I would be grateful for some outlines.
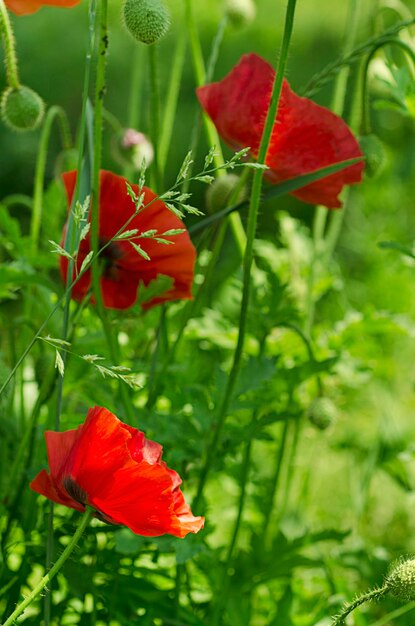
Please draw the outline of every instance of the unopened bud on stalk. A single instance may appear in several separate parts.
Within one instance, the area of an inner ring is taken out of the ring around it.
[[[369,135],[364,135],[359,138],[359,143],[365,158],[365,169],[366,175],[370,178],[374,178],[382,172],[386,162],[386,152],[383,144],[375,134],[367,134]]]
[[[385,585],[391,595],[405,602],[411,601],[415,599],[415,558],[411,557],[406,559],[402,558],[392,566],[390,571],[385,581]]]
[[[209,212],[214,213],[229,206],[232,195],[240,180],[236,174],[228,173],[216,179],[208,188],[206,194],[206,205]],[[247,191],[245,185],[239,192],[237,198],[234,203],[236,204],[243,201],[247,198]]]
[[[256,18],[256,7],[253,0],[225,0],[225,10],[231,24],[236,28],[241,28],[250,24]]]
[[[160,0],[126,0],[123,11],[125,24],[131,35],[137,40],[146,44],[152,44],[156,42],[166,34],[170,25],[170,16],[168,10]]]
[[[325,430],[337,419],[337,408],[332,400],[327,397],[321,396],[315,398],[308,409],[308,417],[311,423],[320,430]]]
[[[154,158],[154,149],[152,143],[145,134],[132,128],[128,128],[123,130],[121,134],[116,136],[112,145],[114,158],[123,166],[132,167],[136,170],[141,170],[144,161],[146,166],[150,165]]]
[[[38,94],[28,87],[22,86],[17,87],[10,87],[6,88],[1,97],[0,110],[3,121],[13,130],[22,131],[33,130],[41,123],[44,113],[44,105],[43,101]]]

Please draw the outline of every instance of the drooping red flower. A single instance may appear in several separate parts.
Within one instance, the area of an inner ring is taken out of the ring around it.
[[[40,9],[43,6],[50,6],[66,8],[73,7],[81,1],[79,0],[5,0],[5,3],[9,10],[18,15],[24,15],[33,13]]]
[[[278,110],[265,162],[270,168],[266,173],[267,178],[275,184],[342,161],[362,156],[358,142],[344,121],[328,109],[318,105],[306,98],[297,96],[290,88],[288,81],[284,79]],[[243,55],[240,61],[223,80],[197,88],[197,96],[202,106],[214,123],[220,135],[227,144],[234,149],[249,147],[253,158],[257,157],[270,99],[275,73],[272,67],[256,54]],[[338,196],[344,185],[361,182],[364,163],[358,163],[291,193],[304,202],[324,205],[329,208],[341,207]]]
[[[183,537],[190,532],[196,533],[204,526],[204,517],[194,517],[179,487],[182,481],[177,473],[167,467],[166,463],[161,460],[163,446],[145,438],[144,433],[123,423],[106,408],[94,407],[88,411],[85,422],[76,429],[62,432],[47,431],[45,435],[50,473],[43,469],[30,484],[31,489],[57,503],[84,512],[86,505],[94,507],[97,517],[109,523],[125,525],[137,534],[145,536],[159,536],[165,534]]]
[[[130,307],[137,301],[137,292],[140,280],[147,285],[159,275],[164,275],[172,278],[174,282],[170,289],[142,305],[144,309],[165,301],[180,299],[190,299],[196,253],[186,229],[184,233],[162,237],[172,243],[167,245],[148,238],[133,237],[132,241],[139,245],[151,259],[144,259],[127,240],[112,241],[98,258],[102,266],[101,289],[104,306],[116,309],[125,309]],[[113,238],[135,212],[135,205],[128,193],[125,179],[107,171],[100,172],[99,231],[100,248]],[[148,188],[143,186],[144,205],[152,203],[132,219],[125,230],[138,229],[139,233],[151,230],[157,230],[158,235],[173,229],[185,229],[184,224],[159,200],[154,200],[157,196]],[[88,269],[74,286],[71,295],[76,301],[81,301],[91,288],[91,273]],[[83,261],[91,249],[90,232],[81,243],[78,252],[74,277],[79,273]],[[76,171],[62,174],[70,206],[76,183]],[[61,255],[60,260],[61,275],[66,282],[69,261]],[[138,185],[130,185],[135,193],[139,194]],[[65,226],[63,240],[66,232]]]

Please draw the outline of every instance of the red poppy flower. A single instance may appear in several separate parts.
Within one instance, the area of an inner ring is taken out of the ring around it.
[[[74,6],[80,2],[80,0],[5,0],[5,3],[9,10],[13,12],[18,15],[23,15],[33,13],[40,9],[43,6],[53,6],[57,7],[68,8]]]
[[[50,473],[43,469],[30,484],[31,489],[55,502],[80,511],[85,511],[85,505],[94,507],[97,517],[109,523],[125,525],[137,534],[145,536],[157,536],[168,533],[182,538],[190,532],[197,533],[204,525],[204,517],[194,517],[180,489],[181,478],[161,460],[162,448],[158,443],[146,439],[142,432],[125,424],[105,408],[95,407],[88,412],[85,422],[76,429],[63,432],[46,431],[45,435]]]
[[[359,144],[348,127],[342,119],[329,110],[295,94],[284,78],[278,110],[265,162],[270,168],[266,174],[270,181],[276,183],[299,176],[344,160],[362,156]],[[220,135],[227,144],[235,149],[249,146],[252,156],[256,159],[268,108],[275,74],[272,66],[255,54],[243,55],[240,61],[222,81],[197,88],[198,99],[214,123]],[[291,193],[306,203],[326,205],[329,209],[341,206],[338,196],[344,185],[361,182],[364,163],[358,163]]]
[[[150,260],[143,258],[126,239],[111,242],[99,257],[103,269],[101,277],[101,290],[104,305],[109,308],[124,309],[131,307],[136,301],[138,285],[141,280],[146,286],[160,274],[173,278],[174,283],[171,289],[145,303],[142,308],[148,308],[162,302],[177,299],[190,299],[196,253],[187,231],[173,236],[162,236],[172,244],[167,245],[148,238],[132,238],[149,256]],[[127,191],[125,179],[107,171],[100,171],[99,231],[99,237],[101,246],[113,238],[135,212],[135,206]],[[149,188],[143,187],[144,205],[153,202],[130,221],[126,230],[138,229],[139,233],[155,229],[159,235],[173,229],[185,229],[184,224],[159,200],[153,200],[157,197]],[[91,273],[88,269],[72,288],[72,297],[80,302],[91,289]],[[80,244],[78,252],[74,277],[80,269],[83,261],[90,251],[90,233]],[[70,206],[76,183],[76,171],[62,174]],[[66,281],[69,261],[61,255],[60,266],[62,277]],[[140,193],[137,185],[131,185],[136,194]]]

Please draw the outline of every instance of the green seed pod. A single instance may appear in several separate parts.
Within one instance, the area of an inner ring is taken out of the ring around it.
[[[226,0],[225,5],[226,13],[232,25],[236,28],[242,28],[250,24],[256,18],[256,7],[253,0]]]
[[[360,146],[365,158],[366,163],[365,168],[366,175],[370,178],[374,178],[381,173],[386,163],[386,154],[384,146],[377,136],[373,134],[360,136],[359,140]]]
[[[385,585],[388,589],[389,593],[395,597],[405,602],[411,601],[415,599],[415,558],[402,558],[397,563],[393,564],[385,580]]]
[[[337,408],[331,399],[321,396],[323,397],[316,397],[311,404],[308,410],[308,417],[311,423],[320,430],[325,430],[337,419]]]
[[[44,105],[43,101],[38,94],[28,87],[21,86],[17,88],[9,87],[2,93],[0,107],[1,117],[7,126],[14,130],[21,131],[33,130],[41,123],[44,113]]]
[[[234,191],[240,180],[236,174],[226,174],[216,179],[208,188],[206,194],[206,205],[209,212],[214,213],[229,206],[229,202]],[[234,204],[244,201],[247,197],[247,192],[246,187],[242,187]]]
[[[125,25],[132,36],[137,40],[146,44],[152,44],[156,42],[166,34],[170,25],[170,18],[168,10],[160,0],[126,0],[123,11]]]

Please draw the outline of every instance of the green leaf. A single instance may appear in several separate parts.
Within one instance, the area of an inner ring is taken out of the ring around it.
[[[389,249],[397,251],[404,255],[409,257],[415,260],[415,253],[412,249],[397,242],[391,241],[383,241],[378,243],[378,247],[382,249]]]

